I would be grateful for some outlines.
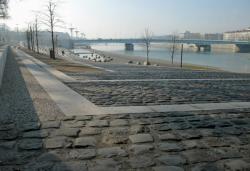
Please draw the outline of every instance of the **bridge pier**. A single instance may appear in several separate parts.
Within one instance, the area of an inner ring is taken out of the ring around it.
[[[250,53],[250,44],[236,44],[236,52],[243,53]]]
[[[197,48],[197,51],[200,52],[210,52],[211,50],[211,45],[198,45],[196,44]]]
[[[125,50],[128,51],[134,51],[134,44],[130,43],[125,43]]]

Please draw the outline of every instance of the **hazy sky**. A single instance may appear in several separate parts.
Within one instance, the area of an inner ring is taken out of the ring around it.
[[[78,28],[80,31],[85,33],[88,38],[95,38],[100,37],[104,38],[133,37],[141,37],[144,28],[149,27],[155,35],[165,35],[177,31],[181,33],[187,30],[194,32],[221,32],[245,28],[250,26],[250,0],[63,0],[63,2],[59,7],[60,16],[64,19],[67,28],[71,25]],[[43,10],[47,0],[10,0],[10,11],[11,19],[6,23],[13,28],[18,24],[19,28],[25,28],[28,22],[34,20],[34,14],[31,10]],[[65,29],[64,32],[69,31]]]

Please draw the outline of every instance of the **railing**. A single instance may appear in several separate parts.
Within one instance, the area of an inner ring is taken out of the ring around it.
[[[240,41],[222,40],[216,40],[198,39],[177,39],[176,42],[177,43],[197,44],[209,45],[214,44],[241,44],[250,45],[250,41]],[[85,43],[142,43],[145,41],[142,39],[85,39],[83,40],[74,40],[74,43],[80,43],[78,44]],[[152,39],[151,42],[155,42],[162,43],[166,42],[170,43],[173,41],[170,39]]]

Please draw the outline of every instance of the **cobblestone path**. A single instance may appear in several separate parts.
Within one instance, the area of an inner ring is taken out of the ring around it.
[[[186,104],[203,103],[216,103],[227,102],[250,101],[250,80],[232,81],[227,81],[223,80],[217,81],[192,80],[188,81],[173,81],[161,81],[135,82],[137,81],[129,82],[118,82],[100,82],[78,83],[67,83],[67,85],[97,105],[102,106],[133,106],[156,105]]]
[[[0,171],[51,171],[139,171],[245,171],[250,170],[250,109],[219,110],[203,111],[150,113],[105,115],[93,116],[65,116],[33,77],[19,61],[15,53],[11,51],[8,58],[4,80],[3,88],[0,93]],[[143,98],[141,103],[146,104],[147,99],[151,100],[153,104],[172,104],[198,102],[222,101],[249,101],[249,80],[241,81],[185,81],[181,82],[175,81],[145,82],[118,82],[112,83],[108,82],[82,83],[70,83],[69,86],[81,93],[85,91],[90,95],[83,95],[91,99],[91,97],[104,96],[106,92],[111,92],[111,96],[103,100],[99,105],[115,105],[120,101],[122,105],[134,104],[131,99],[141,95],[144,91],[152,96]],[[224,78],[250,78],[245,74],[234,74],[221,72]],[[191,71],[185,71],[192,77]],[[106,104],[111,99],[114,103]],[[182,96],[182,101],[177,100]],[[120,99],[128,99],[126,102]],[[135,77],[131,74],[129,78]],[[177,74],[175,69],[173,74]],[[100,79],[105,78],[100,75]],[[112,100],[117,97],[117,101]],[[210,74],[213,72],[205,72]]]

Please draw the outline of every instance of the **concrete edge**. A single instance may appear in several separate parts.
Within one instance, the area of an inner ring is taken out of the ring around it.
[[[6,45],[7,46],[3,46],[0,51],[0,89],[1,87],[4,74],[5,66],[7,58],[8,50],[9,47]]]
[[[66,116],[87,115],[97,115],[102,114],[102,113],[98,107],[79,94],[68,87],[59,80],[49,73],[45,68],[41,67],[24,54],[21,53],[18,57],[25,66],[43,88],[48,94],[51,98],[58,106]]]
[[[41,67],[48,71],[48,72],[64,82],[75,82],[78,81],[73,78],[69,76],[68,76],[62,72],[57,70],[41,61],[28,54],[23,51],[18,49],[19,53],[21,53],[28,58]]]

